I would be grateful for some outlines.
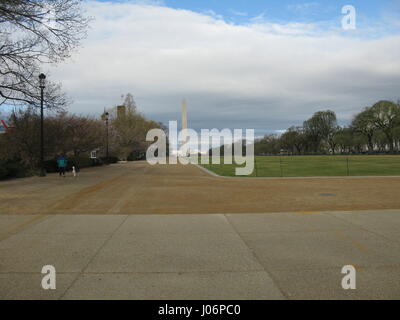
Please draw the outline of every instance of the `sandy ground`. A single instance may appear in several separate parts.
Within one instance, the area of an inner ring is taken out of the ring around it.
[[[151,166],[144,162],[117,164],[105,167],[82,170],[80,178],[74,178],[70,175],[66,178],[61,178],[54,174],[49,175],[45,178],[35,177],[0,182],[0,214],[133,214],[232,213],[302,212],[367,210],[400,209],[400,177],[338,178],[290,178],[278,179],[224,178],[212,176],[195,166],[170,165],[162,166]]]

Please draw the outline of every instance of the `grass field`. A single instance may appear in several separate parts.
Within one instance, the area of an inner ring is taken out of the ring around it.
[[[400,175],[400,156],[393,155],[373,156],[362,155],[360,156],[257,156],[255,159],[255,168],[251,177],[298,177],[321,176],[377,176]],[[221,176],[235,176],[235,168],[238,166],[234,164],[210,164],[212,165],[201,165]]]

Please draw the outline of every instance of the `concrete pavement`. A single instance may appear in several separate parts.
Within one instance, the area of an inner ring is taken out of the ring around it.
[[[400,210],[380,210],[353,212],[317,212],[249,214],[134,215],[0,215],[0,299],[244,299],[400,299]],[[57,290],[47,290],[41,289],[41,270],[44,265],[53,265],[57,272]],[[357,290],[343,290],[341,286],[342,277],[341,270],[344,265],[354,265],[357,270]]]

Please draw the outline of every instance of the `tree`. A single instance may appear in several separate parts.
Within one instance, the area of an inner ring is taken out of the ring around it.
[[[368,150],[369,152],[373,152],[374,149],[373,138],[376,131],[376,127],[374,123],[373,114],[373,112],[370,107],[366,107],[364,110],[355,116],[352,122],[352,128],[357,132],[358,132],[364,136],[367,140]]]
[[[373,140],[374,144],[378,147],[378,151],[382,153],[387,151],[388,141],[386,136],[383,131],[378,129],[375,134],[373,138]]]
[[[366,138],[351,127],[346,127],[344,128],[340,128],[335,135],[333,139],[334,139],[337,145],[340,149],[340,153],[350,153],[354,152],[361,153],[363,148],[366,143]]]
[[[41,66],[45,63],[57,63],[69,57],[72,50],[76,48],[86,33],[89,19],[83,16],[79,0],[1,0],[0,5],[0,97],[3,99],[0,104],[27,104],[33,106],[37,105],[40,100],[40,93],[38,89],[38,76]],[[45,103],[47,107],[64,107],[67,102],[65,95],[61,93],[59,85],[48,82],[45,93]]]
[[[32,169],[37,166],[39,159],[39,148],[40,144],[38,132],[40,124],[40,119],[33,108],[29,108],[26,110],[20,110],[13,113],[10,118],[13,128],[11,131],[4,135],[2,143],[2,158],[12,159],[17,158],[22,160],[23,164]]]
[[[123,105],[127,108],[131,110],[135,111],[137,110],[137,106],[133,96],[131,93],[128,93],[125,97]]]
[[[144,155],[149,144],[146,140],[147,133],[150,129],[159,128],[163,128],[161,124],[147,119],[137,111],[137,107],[132,94],[127,94],[125,98],[124,105],[125,107],[124,114],[118,113],[117,106],[108,111],[110,115],[111,124],[110,133],[111,148],[113,152],[123,159],[133,158],[137,159]]]
[[[280,139],[282,147],[288,150],[289,150],[293,151],[291,152],[297,154],[302,154],[306,145],[305,136],[302,127],[297,127],[293,126],[288,129],[285,133],[283,133]]]
[[[266,134],[262,139],[258,139],[255,143],[254,148],[255,155],[256,155],[278,154],[280,152],[281,148],[281,143],[278,135],[274,134]]]
[[[48,154],[54,155],[62,153],[73,153],[75,157],[85,153],[87,154],[91,151],[101,147],[103,143],[105,133],[103,129],[103,123],[99,120],[83,116],[71,115],[65,112],[61,112],[56,115],[45,119],[45,128],[47,133],[48,131],[47,146]]]
[[[400,106],[394,102],[388,101],[383,101],[378,102],[371,107],[372,120],[376,128],[380,129],[386,137],[389,146],[390,152],[394,152],[394,131],[396,126],[400,124]]]
[[[60,112],[44,119],[44,126],[47,133],[45,136],[45,159],[52,159],[59,154],[67,154],[77,156],[85,153],[88,157],[89,152],[102,146],[104,135],[103,124],[100,120],[96,120],[89,117],[80,116],[67,114],[66,112]],[[11,121],[13,125],[13,129],[1,136],[1,140],[0,159],[12,159],[16,158],[21,159],[22,163],[31,169],[36,168],[40,160],[39,145],[40,147],[38,131],[40,126],[40,118],[36,111],[33,107],[29,107],[25,110],[21,109],[15,112],[11,116]]]
[[[332,153],[335,153],[336,145],[335,141],[333,138],[338,129],[336,114],[330,110],[325,111],[320,111],[315,113],[309,120],[305,121],[303,126],[308,137],[311,143],[313,151],[317,153],[321,146],[321,142],[325,142],[329,147]]]

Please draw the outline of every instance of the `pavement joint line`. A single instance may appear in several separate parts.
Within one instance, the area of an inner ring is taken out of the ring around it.
[[[267,233],[271,235],[282,234],[301,233],[315,233],[326,234],[330,233],[331,234],[336,232],[340,232],[349,231],[345,229],[333,229],[331,230],[291,230],[265,231],[244,231],[240,233],[243,234],[265,234]]]
[[[200,271],[153,271],[146,272],[142,271],[138,272],[126,271],[119,271],[85,272],[81,275],[111,274],[130,274],[134,275],[159,274],[176,274],[180,275],[187,274],[198,274],[233,273],[254,273],[267,272],[263,269],[259,269],[255,270],[232,270]],[[328,266],[324,267],[314,267],[306,268],[302,267],[296,268],[273,268],[270,270],[277,272],[286,271],[290,272],[307,271],[321,271],[328,270],[334,271],[342,268],[342,266]],[[359,269],[366,270],[394,269],[395,270],[400,269],[400,264],[394,265],[371,266],[369,265],[359,265],[355,266]],[[12,274],[16,274],[37,275],[37,272],[29,271],[9,271],[5,272],[0,272],[0,275]],[[80,272],[67,272],[57,272],[57,274],[65,275],[70,274],[77,274]]]
[[[390,238],[375,231],[370,230],[364,227],[363,226],[348,220],[341,218],[340,218],[333,214],[336,213],[340,213],[340,211],[338,212],[325,212],[325,214],[337,219],[345,222],[356,227],[362,231],[373,234],[386,240],[390,242],[396,242],[394,243],[400,242],[400,240]],[[381,210],[382,212],[387,211],[392,211],[390,210]],[[358,212],[362,212],[360,211],[355,211]]]
[[[236,232],[232,231],[217,231],[213,232],[163,232],[163,234],[168,235],[174,235],[178,236],[183,235],[201,235],[222,234],[236,234]],[[83,232],[77,233],[65,233],[61,232],[53,233],[46,232],[48,233],[40,232],[35,232],[35,233],[31,235],[53,235],[74,236],[99,236],[111,234],[109,232],[105,233],[92,233],[88,234]],[[121,234],[128,235],[132,235],[134,234],[138,236],[152,237],[155,235],[159,234],[159,232],[155,232],[151,233],[147,232],[145,233],[131,232],[124,232]]]
[[[189,213],[158,213],[160,212],[152,213],[128,213],[127,215],[132,216],[139,216],[143,215],[150,216],[166,216],[181,215],[179,216],[188,215],[229,215],[260,215],[283,214],[302,214],[307,215],[328,214],[332,214],[337,213],[342,214],[347,213],[345,214],[360,213],[367,214],[370,212],[375,212],[378,210],[381,212],[396,212],[400,211],[400,209],[395,209],[358,209],[352,210],[348,209],[344,210],[328,211],[329,210],[312,211],[312,213],[304,213],[301,211],[282,211],[260,212],[241,212],[231,213],[211,212],[203,213],[199,212]],[[54,214],[55,215],[74,215],[78,214],[95,215],[107,215],[107,213],[87,213],[91,211],[86,209],[84,211],[83,209],[78,212]],[[117,214],[118,215],[126,215],[122,213]],[[361,229],[359,225],[354,225],[356,226]],[[2,215],[0,212],[0,216]]]
[[[220,231],[217,231],[213,232],[163,232],[163,235],[174,236],[186,236],[191,235],[195,236],[204,235],[212,235],[219,234],[217,235],[224,234],[236,234],[236,232],[234,231],[224,231],[218,232]],[[159,232],[147,233],[124,232],[123,234],[126,235],[131,235],[135,234],[137,236],[150,238],[156,236],[160,234]]]
[[[0,275],[11,274],[19,274],[34,275],[38,275],[38,272],[36,271],[6,271],[4,272],[0,272]],[[61,271],[56,273],[57,274],[76,274],[77,272],[72,271],[68,272],[64,271]]]
[[[399,212],[400,215],[400,208],[393,208],[391,209],[367,209],[345,210],[334,210],[336,211],[328,210],[320,210],[319,209],[318,214],[326,214],[330,215],[335,214],[343,214],[345,213],[350,215],[354,213],[360,213],[367,214],[370,212],[377,212],[375,211],[384,212]],[[258,215],[283,214],[281,213],[288,214],[300,214],[303,212],[301,211],[276,211],[272,212],[257,212],[227,213],[223,214],[228,216],[231,215]],[[220,213],[194,213],[196,214],[200,214],[204,215],[209,214],[209,215],[216,214],[222,214]],[[318,211],[314,211],[312,212],[316,212]],[[186,214],[182,214],[180,215],[184,215]],[[344,221],[348,222],[347,220]]]
[[[0,241],[6,240],[7,239],[14,235],[15,235],[33,225],[36,223],[38,223],[47,218],[51,216],[48,215],[36,215],[31,219],[22,223],[11,227],[11,230],[5,233],[0,235]]]
[[[280,292],[285,299],[288,300],[290,299],[289,295],[287,294],[279,284],[277,280],[273,274],[262,264],[259,258],[256,253],[252,250],[248,244],[243,238],[240,233],[231,222],[225,213],[224,216],[226,220],[236,232],[239,237],[251,253],[257,262],[271,279],[273,283]]]
[[[130,274],[134,275],[135,274],[139,275],[156,274],[175,274],[179,275],[190,274],[216,274],[216,273],[220,274],[243,273],[245,274],[250,273],[264,273],[265,271],[262,267],[261,269],[247,270],[209,270],[203,271],[205,270],[199,271],[152,271],[146,272],[142,271],[138,272],[126,271],[119,271],[115,272],[111,271],[93,272],[85,272],[82,274],[86,275],[107,274]]]
[[[120,228],[126,221],[130,215],[126,215],[125,219],[122,221],[103,243],[89,260],[87,264],[84,266],[71,283],[59,297],[58,300],[61,300],[72,287],[76,282],[84,273],[90,264],[110,240],[113,236]]]

